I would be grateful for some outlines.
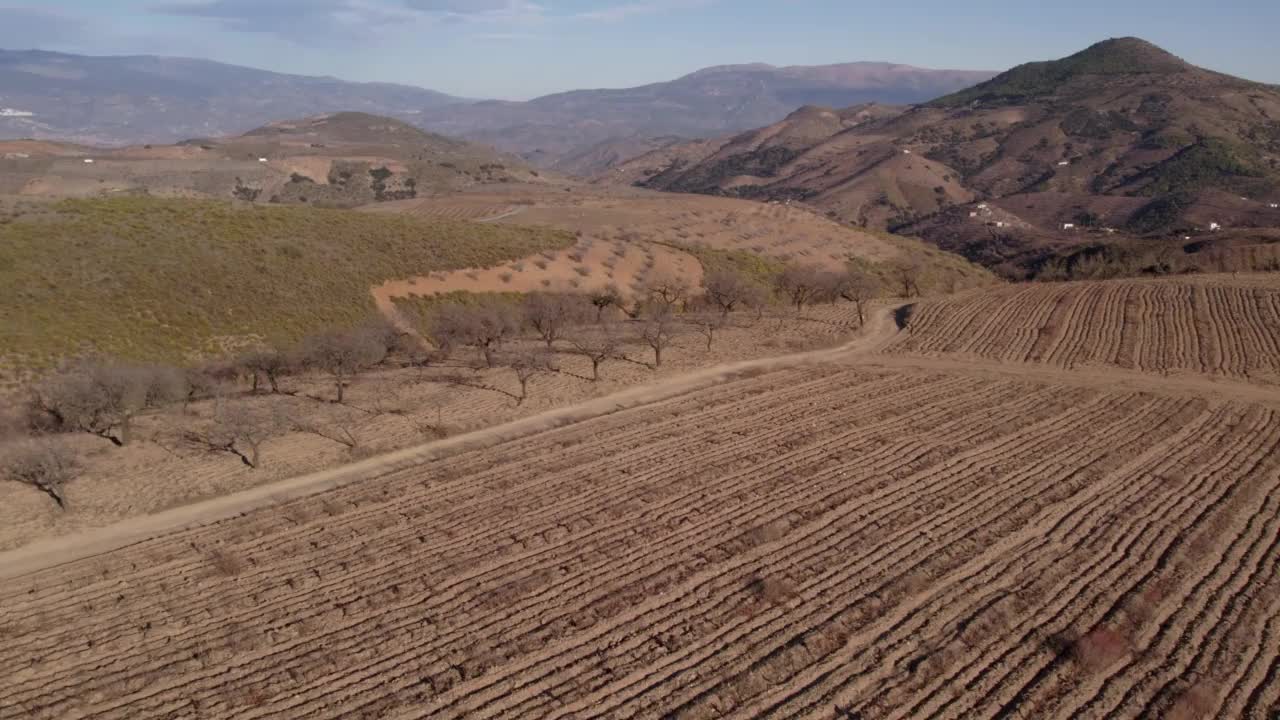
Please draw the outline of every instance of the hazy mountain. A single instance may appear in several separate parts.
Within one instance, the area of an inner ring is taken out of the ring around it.
[[[890,103],[920,103],[991,78],[995,73],[977,71],[933,70],[893,64],[860,62],[836,65],[781,67],[760,64],[719,66],[698,71],[675,80],[626,89],[580,90],[549,95],[526,102],[493,101],[434,108],[423,112],[421,123],[437,131],[488,143],[549,166],[593,145],[610,140],[668,136],[711,137],[776,122],[802,105],[816,104],[840,106],[869,102]]]
[[[280,118],[299,117],[338,111],[360,111],[412,120],[423,109],[462,101],[442,93],[404,85],[347,82],[331,78],[282,74],[203,60],[149,56],[93,57],[38,51],[0,51],[0,138],[28,137],[64,140],[91,144],[164,143],[195,136],[232,135]]]
[[[463,189],[488,183],[539,182],[542,177],[519,159],[485,147],[437,135],[392,118],[349,112],[274,122],[237,136],[189,140],[173,145],[152,144],[109,149],[86,147],[48,141],[0,141],[0,194],[64,197],[137,193],[171,197],[234,198],[250,201],[347,207]]]
[[[616,168],[615,174],[657,189],[732,195],[769,200],[802,200],[847,222],[915,233],[1012,274],[1031,273],[1083,243],[1107,242],[1116,236],[1153,237],[1193,233],[1215,222],[1224,227],[1280,225],[1280,160],[1280,89],[1195,67],[1142,40],[1125,38],[1102,42],[1066,59],[1022,65],[977,86],[898,112],[852,121],[849,111],[805,109],[782,122],[740,135],[694,162],[682,162],[678,146],[662,150],[672,162],[658,167],[640,157]],[[706,145],[689,145],[692,158],[704,153]]]

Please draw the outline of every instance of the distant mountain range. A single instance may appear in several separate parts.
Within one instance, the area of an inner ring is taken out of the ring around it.
[[[590,146],[613,139],[642,142],[661,136],[710,137],[775,122],[802,105],[813,104],[840,106],[869,102],[906,104],[930,100],[991,78],[992,72],[924,69],[903,65],[859,62],[838,65],[780,67],[758,64],[711,67],[671,81],[624,89],[581,90],[544,96],[527,102],[486,102],[438,107],[423,111],[422,122],[435,131],[493,144],[501,149],[518,153],[537,164],[552,165]]]
[[[626,89],[573,91],[545,96],[526,102],[472,101],[421,88],[381,83],[353,83],[335,79],[282,74],[202,60],[148,56],[94,57],[38,51],[0,51],[0,138],[37,138],[103,145],[166,143],[188,138],[234,135],[278,119],[351,111],[397,118],[428,130],[496,146],[548,167],[604,142],[621,142],[627,150],[658,146],[660,136],[709,137],[774,122],[805,104],[846,105],[865,102],[910,103],[929,100],[991,78],[995,73],[925,69],[876,62],[809,67],[776,67],[760,64],[713,67],[670,81]],[[598,169],[600,163],[575,160],[564,167],[576,171]]]
[[[0,51],[0,138],[39,138],[100,145],[163,143],[194,137],[233,135],[274,120],[343,111],[354,111],[411,119],[424,110],[465,100],[422,88],[382,83],[353,83],[330,78],[282,74],[203,60],[149,56],[95,57],[38,51]]]
[[[841,110],[806,106],[781,122],[719,140],[667,145],[612,167],[605,177],[661,190],[718,194],[772,201],[802,201],[848,223],[916,234],[1014,277],[1037,276],[1048,267],[1076,262],[1083,247],[1102,247],[1126,237],[1137,239],[1198,234],[1217,224],[1219,231],[1280,225],[1280,89],[1196,67],[1139,38],[1108,39],[1062,60],[1024,64],[981,84],[911,107],[858,106]]]

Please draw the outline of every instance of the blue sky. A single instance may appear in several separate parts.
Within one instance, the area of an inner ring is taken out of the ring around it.
[[[39,3],[0,4],[0,48],[38,48],[92,54],[162,54],[201,57],[281,71],[413,84],[464,96],[521,99],[565,89],[627,86],[670,79],[705,66],[730,63],[817,64],[873,59],[932,67],[1000,70],[1024,61],[1064,56],[1106,37],[1134,35],[1150,40],[1196,64],[1261,81],[1280,83],[1280,2],[1225,0],[1216,4],[1178,0],[1075,0],[1044,7],[1038,3],[926,1],[889,3],[854,0],[45,0]]]

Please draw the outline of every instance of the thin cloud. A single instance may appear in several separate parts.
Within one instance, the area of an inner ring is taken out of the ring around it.
[[[574,19],[605,22],[619,22],[633,17],[685,10],[712,4],[715,0],[650,0],[643,2],[635,2],[610,6],[595,10],[579,12],[573,15]]]
[[[0,46],[11,48],[32,48],[55,45],[80,39],[88,28],[83,20],[58,12],[32,7],[9,7],[0,9]]]
[[[196,2],[170,2],[152,7],[154,13],[205,19],[220,23],[225,29],[236,32],[251,32],[275,34],[304,42],[310,40],[326,40],[336,36],[361,36],[379,28],[401,25],[418,19],[418,14],[401,5],[375,0],[200,0]]]
[[[471,40],[485,42],[513,42],[535,38],[535,35],[528,33],[502,33],[479,33],[468,36]]]

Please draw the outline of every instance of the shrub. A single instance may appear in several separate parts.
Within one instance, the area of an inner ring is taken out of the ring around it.
[[[32,486],[50,496],[61,510],[66,508],[64,489],[65,484],[75,478],[79,468],[78,460],[69,448],[51,441],[28,441],[10,452],[4,460],[4,466],[0,470],[8,479]]]
[[[170,368],[93,360],[79,362],[35,385],[33,389],[29,419],[32,429],[39,431],[66,432],[85,432],[108,440],[119,447],[129,442],[133,417],[144,409],[183,399],[186,395],[185,379],[181,373]]]

